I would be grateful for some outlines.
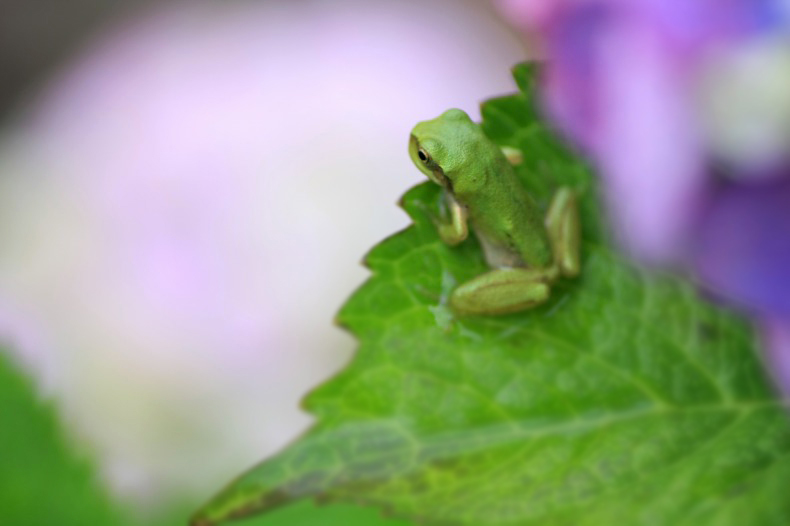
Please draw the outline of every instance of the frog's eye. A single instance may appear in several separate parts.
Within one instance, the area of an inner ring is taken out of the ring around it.
[[[428,163],[430,159],[430,157],[424,149],[420,148],[418,151],[418,156],[420,160],[424,163]]]

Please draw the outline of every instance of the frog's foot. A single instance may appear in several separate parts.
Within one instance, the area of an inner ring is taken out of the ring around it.
[[[503,153],[512,166],[520,165],[523,161],[523,155],[522,151],[516,148],[511,147],[507,146],[502,146],[501,149]]]
[[[461,285],[453,291],[450,300],[450,305],[453,311],[459,315],[491,315],[511,313],[530,308],[545,302],[549,297],[551,291],[548,283],[556,274],[556,269],[540,269],[508,268],[494,270],[479,276]]]
[[[552,247],[554,261],[563,276],[572,277],[578,275],[580,268],[580,230],[577,201],[575,192],[566,186],[558,189],[551,201],[546,217],[545,223]]]

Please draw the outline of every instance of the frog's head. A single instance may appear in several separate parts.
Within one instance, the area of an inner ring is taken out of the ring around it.
[[[451,109],[434,119],[418,123],[411,132],[409,147],[410,156],[415,165],[431,180],[451,192],[457,176],[465,172],[464,168],[474,162],[475,151],[480,141],[481,131],[465,112],[459,109]]]

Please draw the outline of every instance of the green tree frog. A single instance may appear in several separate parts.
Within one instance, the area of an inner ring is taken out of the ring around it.
[[[549,298],[551,284],[561,277],[575,277],[580,271],[580,232],[576,196],[572,189],[563,186],[556,191],[545,215],[518,179],[513,167],[502,149],[487,138],[480,127],[462,110],[451,109],[434,119],[418,123],[411,131],[409,153],[414,163],[429,179],[443,188],[446,207],[442,215],[434,219],[441,239],[449,245],[455,245],[466,239],[471,228],[481,244],[487,264],[493,269],[457,287],[450,296],[450,307],[458,315],[492,315],[516,312],[541,304]]]

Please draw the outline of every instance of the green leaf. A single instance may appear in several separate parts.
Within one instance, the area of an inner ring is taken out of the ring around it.
[[[474,239],[452,249],[440,241],[428,216],[438,207],[439,190],[428,182],[409,190],[401,203],[415,224],[381,243],[366,258],[373,275],[349,300],[339,313],[339,322],[359,338],[359,350],[345,370],[310,394],[303,404],[318,421],[301,439],[240,477],[195,516],[194,525],[205,525],[264,511],[301,498],[369,504],[395,515],[441,525],[784,525],[790,523],[790,430],[784,401],[778,400],[765,378],[753,336],[741,319],[702,300],[692,286],[678,278],[633,268],[605,246],[590,170],[570,153],[536,117],[528,92],[484,103],[484,131],[501,144],[520,147],[526,156],[519,172],[528,188],[544,203],[559,184],[571,185],[582,191],[583,269],[581,277],[555,285],[550,302],[538,308],[509,316],[455,319],[445,305],[451,289],[487,269]],[[530,72],[523,65],[514,72],[520,86],[531,87]]]
[[[112,503],[95,479],[94,474],[88,463],[74,455],[64,437],[51,408],[39,402],[29,382],[11,366],[6,355],[0,349],[0,524],[12,526],[40,526],[44,525],[75,526],[95,525],[110,526],[130,523]]]

